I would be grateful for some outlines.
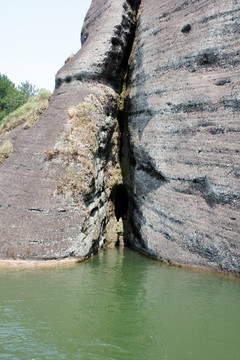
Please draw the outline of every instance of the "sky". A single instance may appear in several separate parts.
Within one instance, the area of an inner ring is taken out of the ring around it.
[[[87,12],[92,0],[5,0],[0,0],[1,17],[0,26],[0,73],[5,75],[17,86],[23,82],[28,81],[38,89],[44,88],[53,92],[55,81],[55,75],[59,69],[63,66],[66,59],[72,54],[77,52],[81,47],[80,37],[82,25]]]

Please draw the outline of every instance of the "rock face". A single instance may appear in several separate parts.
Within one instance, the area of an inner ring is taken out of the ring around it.
[[[13,153],[0,168],[0,259],[49,259],[71,257],[86,258],[107,243],[116,243],[123,232],[125,243],[153,257],[170,263],[216,270],[240,275],[239,215],[240,209],[239,177],[240,109],[239,84],[240,53],[239,42],[239,21],[240,9],[238,1],[183,0],[167,1],[146,0],[141,3],[137,0],[93,0],[81,33],[83,48],[60,69],[56,76],[56,87],[49,108],[29,130],[20,127],[0,137],[0,142],[9,139],[13,144]],[[120,226],[123,217],[123,231]]]
[[[137,28],[135,43],[130,66],[126,112],[129,136],[129,151],[131,156],[127,181],[130,199],[130,213],[127,239],[133,246],[157,258],[173,263],[195,266],[240,274],[240,201],[240,149],[240,117],[239,72],[240,68],[239,27],[240,8],[238,1],[162,1],[148,0],[143,2]]]
[[[82,49],[71,59],[67,63],[56,75],[56,86],[59,87],[62,82],[81,81],[91,80],[98,81],[112,87],[118,92],[121,90],[123,80],[126,70],[134,36],[136,23],[136,15],[140,0],[127,1],[119,0],[115,1],[109,0],[93,0],[90,8],[86,17],[84,25],[81,33]]]
[[[48,110],[40,117],[35,125],[28,130],[18,127],[9,133],[1,135],[1,143],[8,138],[13,145],[13,153],[1,166],[0,179],[0,259],[57,259],[69,257],[87,258],[104,244],[118,241],[121,226],[115,220],[113,203],[118,186],[122,180],[119,162],[119,128],[117,119],[118,105],[118,92],[121,88],[123,75],[126,71],[128,58],[133,38],[136,20],[137,2],[118,0],[94,0],[86,18],[82,35],[84,45],[78,54],[69,60],[56,76],[56,87]]]

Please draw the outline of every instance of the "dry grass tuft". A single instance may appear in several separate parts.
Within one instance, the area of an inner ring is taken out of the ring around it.
[[[0,147],[0,165],[11,155],[13,151],[13,147],[12,143],[8,140],[6,140]]]
[[[68,109],[68,111],[70,130],[62,141],[53,149],[45,151],[46,159],[59,163],[63,163],[66,167],[65,175],[61,177],[61,183],[57,185],[57,193],[66,195],[68,192],[76,198],[80,196],[86,197],[91,191],[94,181],[95,156],[98,148],[97,135],[97,127],[93,115],[96,108],[92,103],[82,102],[76,106]]]

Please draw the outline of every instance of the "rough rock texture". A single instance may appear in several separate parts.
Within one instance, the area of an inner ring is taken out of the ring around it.
[[[110,189],[107,182],[118,161],[117,138],[118,127],[116,119],[112,115],[112,107],[117,95],[103,85],[95,84],[62,84],[61,92],[55,92],[49,108],[33,127],[24,131],[20,128],[15,129],[11,134],[10,139],[14,147],[14,152],[6,162],[2,165],[0,175],[1,182],[0,221],[0,248],[1,258],[50,259],[71,256],[84,257],[106,241],[105,229],[109,211],[108,200],[110,196]],[[96,157],[91,156],[90,149],[92,140],[89,135],[78,142],[72,137],[73,129],[67,110],[72,106],[80,103],[92,105],[92,101],[96,104],[95,108],[86,109],[87,113],[81,116],[84,122],[84,116],[91,118],[92,126],[89,131],[96,131]],[[111,114],[107,117],[106,110]],[[109,150],[111,155],[107,158]]]
[[[81,35],[81,39],[83,47],[74,57],[70,59],[62,69],[60,69],[56,76],[56,86],[58,87],[64,81],[69,82],[73,80],[97,80],[112,86],[116,90],[120,92],[124,75],[126,71],[129,55],[132,45],[135,30],[137,9],[141,0],[126,0],[128,1],[118,0],[114,1],[110,0],[93,0],[91,7],[87,14]]]
[[[173,263],[206,268],[240,274],[240,154],[239,146],[240,142],[240,46],[239,42],[240,30],[240,5],[238,1],[227,0],[223,1],[193,0],[159,1],[147,0],[142,2],[129,74],[126,114],[129,134],[129,151],[131,156],[127,181],[130,199],[129,221],[131,226],[126,223],[126,230],[130,244],[154,257]]]
[[[13,145],[13,154],[1,165],[0,173],[0,259],[52,259],[72,256],[86,258],[106,243],[117,241],[120,231],[115,228],[112,190],[121,180],[119,165],[119,131],[117,119],[118,95],[116,91],[120,89],[122,81],[118,79],[126,72],[127,60],[133,39],[136,11],[135,2],[120,0],[94,0],[85,20],[83,33],[84,43],[79,53],[69,60],[56,76],[56,87],[49,108],[30,129],[24,131],[22,125],[10,133],[1,135],[0,143],[9,138]],[[116,84],[113,90],[112,83]]]
[[[240,275],[240,247],[239,243],[240,203],[239,183],[240,173],[239,149],[240,137],[240,104],[239,85],[240,55],[239,36],[240,3],[236,0],[143,0],[140,6],[140,0],[94,0],[86,17],[81,36],[83,47],[77,54],[69,59],[56,76],[56,87],[49,108],[29,130],[23,130],[22,126],[0,137],[0,144],[9,139],[13,144],[13,153],[3,164],[0,169],[0,259],[48,259],[72,257],[86,258],[109,241],[116,244],[122,233],[121,217],[124,225],[123,232],[125,242],[155,258],[171,263],[204,268]],[[124,102],[124,90],[128,85]]]

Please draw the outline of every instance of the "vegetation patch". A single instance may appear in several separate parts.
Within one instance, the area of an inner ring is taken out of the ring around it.
[[[6,140],[0,147],[0,165],[11,155],[13,151],[13,147],[12,143],[8,140]]]
[[[37,93],[39,91],[35,87],[27,81],[16,87],[14,83],[10,81],[6,75],[0,74],[0,123],[4,117],[18,108],[28,101],[29,98]]]
[[[85,198],[89,195],[90,189],[86,180],[87,172],[89,176],[93,176],[92,175],[91,171],[77,171],[73,169],[70,168],[72,167],[67,167],[64,176],[61,177],[61,184],[57,184],[57,193],[60,194],[65,194],[69,193],[75,197],[73,198],[77,198],[80,194]]]
[[[65,174],[61,177],[61,181],[57,186],[57,194],[71,194],[77,199],[80,195],[86,198],[94,188],[94,180],[95,156],[98,149],[97,134],[97,127],[93,115],[97,108],[92,103],[82,102],[76,106],[68,109],[69,122],[68,123],[69,130],[62,140],[58,143],[56,145],[54,149],[45,151],[46,159],[65,165]]]
[[[95,123],[92,119],[92,114],[96,107],[92,104],[84,102],[74,107],[69,108],[68,113],[70,119],[70,123],[72,126],[70,139],[72,143],[78,147],[83,147],[89,151],[93,155],[95,155],[97,148],[97,141],[96,136],[97,128]]]
[[[1,123],[0,128],[0,133],[6,132],[11,130],[21,124],[24,124],[24,128],[26,129],[30,127],[35,123],[38,118],[48,107],[51,96],[51,93],[48,91],[43,89],[38,92],[38,94],[31,97],[29,99],[24,105],[18,108],[14,111],[8,115],[4,117]]]
[[[65,64],[71,60],[74,56],[76,54],[72,54],[69,56],[68,57],[65,61]]]
[[[123,84],[122,86],[122,90],[120,94],[119,93],[118,104],[118,109],[119,111],[123,111],[124,109],[124,103],[126,94],[127,84],[127,74],[128,74],[126,71],[124,78]]]

